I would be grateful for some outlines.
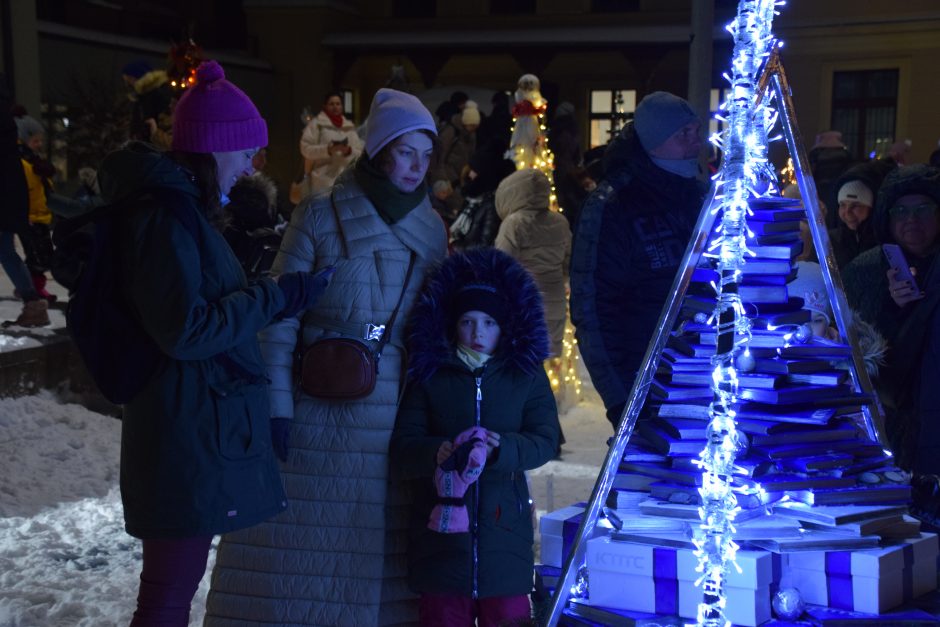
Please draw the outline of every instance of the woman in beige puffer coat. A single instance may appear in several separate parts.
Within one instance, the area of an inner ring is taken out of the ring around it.
[[[503,180],[497,188],[495,199],[497,213],[502,221],[494,246],[516,258],[534,277],[542,294],[550,337],[552,356],[561,356],[567,310],[566,281],[568,273],[572,237],[567,220],[559,213],[550,210],[551,185],[547,177],[538,170],[528,168],[517,171]]]
[[[427,271],[446,255],[446,232],[428,197],[425,176],[431,157],[435,127],[433,118],[414,96],[390,89],[379,89],[372,103],[363,157],[339,176],[330,193],[313,197],[296,208],[273,267],[275,273],[336,267],[329,286],[315,307],[298,318],[288,318],[262,331],[261,346],[270,379],[272,433],[289,507],[282,514],[247,531],[224,536],[220,545],[207,604],[206,627],[243,627],[247,625],[309,625],[370,627],[384,624],[411,625],[418,621],[417,598],[407,589],[405,556],[410,503],[400,481],[390,474],[388,451],[404,377],[403,326]],[[294,385],[294,355],[321,338],[362,336],[368,325],[386,325],[400,298],[401,308],[381,357],[375,389],[365,398],[331,400],[309,396]],[[410,279],[407,272],[411,258],[415,261]]]

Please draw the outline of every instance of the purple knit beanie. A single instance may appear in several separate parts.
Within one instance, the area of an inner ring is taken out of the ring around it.
[[[225,79],[224,70],[215,60],[201,63],[196,72],[197,83],[183,94],[175,108],[173,126],[172,150],[197,153],[225,152],[264,147],[268,142],[266,122],[246,94],[233,84]]]
[[[428,130],[436,136],[437,132],[433,117],[424,105],[414,95],[388,88],[382,88],[377,91],[372,102],[366,126],[365,152],[371,159],[385,146],[393,140],[408,132],[419,130]]]

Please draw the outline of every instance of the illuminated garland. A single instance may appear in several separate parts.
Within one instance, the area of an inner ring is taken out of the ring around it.
[[[727,26],[735,41],[731,76],[725,75],[731,84],[730,96],[721,106],[727,113],[727,128],[710,139],[724,151],[723,165],[715,178],[717,204],[715,211],[722,211],[721,222],[705,256],[715,260],[719,276],[717,304],[711,319],[715,323],[718,336],[713,375],[713,400],[709,408],[710,421],[706,432],[707,444],[698,461],[703,471],[700,514],[702,522],[694,540],[701,574],[696,583],[703,586],[704,599],[698,610],[698,624],[710,627],[723,627],[728,624],[724,616],[725,598],[723,583],[729,564],[737,568],[734,520],[739,509],[733,483],[736,455],[744,447],[745,436],[737,431],[735,421],[738,384],[736,364],[745,369],[753,363],[748,348],[751,330],[737,289],[749,250],[746,241],[750,233],[747,227],[748,199],[766,192],[775,174],[767,159],[767,129],[773,125],[775,113],[764,104],[757,106],[757,84],[761,67],[775,45],[771,30],[776,5],[784,3],[773,0],[740,0],[736,20]]]
[[[196,69],[202,61],[202,49],[190,38],[183,44],[172,44],[168,56],[168,68],[167,72],[171,87],[179,92],[195,85],[196,81]]]
[[[549,206],[552,211],[564,212],[558,204],[554,178],[554,156],[548,145],[544,117],[548,102],[541,96],[539,79],[530,73],[519,78],[515,97],[516,102],[512,108],[513,123],[509,154],[518,170],[533,168],[543,173],[550,182]],[[571,317],[566,315],[562,355],[546,361],[545,367],[553,390],[556,394],[564,391],[565,396],[573,387],[575,403],[581,399],[582,383],[577,373],[578,356]]]

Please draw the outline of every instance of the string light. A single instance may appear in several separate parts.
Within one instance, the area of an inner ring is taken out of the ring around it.
[[[554,155],[549,146],[544,118],[548,102],[541,96],[538,78],[528,73],[520,78],[516,95],[516,103],[512,109],[512,137],[509,155],[513,160],[517,170],[533,168],[543,173],[550,182],[549,206],[552,211],[563,212],[563,208],[559,206],[554,179]],[[562,355],[545,361],[545,367],[553,392],[568,399],[568,394],[574,392],[573,402],[579,402],[582,397],[582,383],[577,373],[578,354],[573,326],[566,311],[566,316]]]
[[[739,510],[733,479],[737,454],[746,446],[746,437],[736,429],[735,415],[738,387],[736,364],[748,362],[751,331],[737,289],[747,257],[753,255],[746,242],[754,234],[747,228],[748,199],[763,194],[771,187],[776,174],[767,158],[768,130],[776,120],[776,113],[764,101],[757,106],[759,71],[775,45],[771,30],[775,8],[784,2],[772,0],[741,0],[735,20],[726,27],[735,39],[731,74],[724,75],[731,85],[720,120],[727,122],[727,128],[710,139],[724,152],[722,167],[715,177],[716,211],[722,211],[721,221],[705,254],[715,265],[720,277],[715,285],[717,304],[709,322],[715,325],[718,338],[712,379],[713,399],[709,407],[709,422],[706,432],[707,443],[697,462],[703,472],[699,529],[694,538],[700,576],[695,583],[702,586],[704,598],[698,609],[698,626],[719,627],[730,625],[724,615],[726,600],[723,586],[728,567],[737,568],[734,520]]]

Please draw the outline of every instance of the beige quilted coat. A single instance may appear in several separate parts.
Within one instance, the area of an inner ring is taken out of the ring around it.
[[[314,314],[339,321],[385,324],[400,297],[411,251],[416,252],[416,263],[393,334],[381,358],[377,386],[371,395],[358,401],[332,402],[314,399],[294,389],[292,366],[299,334],[304,347],[320,338],[340,335],[317,326],[308,317],[277,322],[262,333],[262,348],[271,381],[272,416],[292,417],[289,459],[280,467],[289,505],[284,513],[261,525],[222,537],[207,606],[206,626],[265,625],[377,625],[417,623],[417,603],[406,587],[405,543],[409,500],[398,483],[389,478],[388,447],[396,416],[403,352],[401,348],[404,321],[429,267],[447,254],[444,224],[426,199],[395,225],[386,225],[347,170],[337,180],[332,192],[346,238],[347,260],[328,195],[316,196],[296,208],[274,266],[275,272],[310,271],[332,264],[338,267]]]
[[[515,257],[533,276],[542,295],[548,329],[551,341],[551,355],[562,356],[564,331],[567,312],[566,282],[571,252],[572,238],[567,219],[560,214],[549,210],[550,185],[538,169],[522,169],[503,179],[496,192],[495,199],[497,213],[502,221],[493,246]]]

